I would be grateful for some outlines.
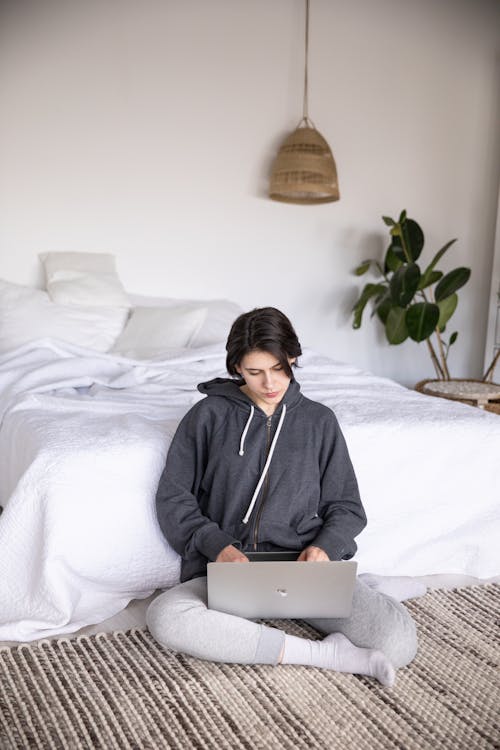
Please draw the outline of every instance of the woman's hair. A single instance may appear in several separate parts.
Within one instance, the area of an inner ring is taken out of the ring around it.
[[[237,368],[245,355],[252,351],[258,350],[265,351],[275,356],[282,366],[288,377],[293,378],[293,374],[288,359],[297,357],[302,354],[301,346],[290,320],[278,309],[271,307],[264,307],[255,309],[241,315],[232,324],[226,345],[227,356],[226,365],[228,373],[235,378],[239,375]]]

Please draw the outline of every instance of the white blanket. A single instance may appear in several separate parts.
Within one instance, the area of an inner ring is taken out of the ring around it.
[[[138,362],[47,340],[25,346],[0,358],[0,504],[5,508],[0,520],[0,640],[30,640],[51,634],[69,632],[116,614],[133,598],[141,598],[178,582],[179,560],[158,529],[153,499],[170,441],[181,416],[201,397],[195,384],[225,373],[223,348],[216,346],[181,354],[162,362]],[[369,522],[357,541],[359,570],[388,574],[463,573],[485,578],[500,573],[500,507],[497,477],[500,452],[500,417],[476,409],[412,392],[387,379],[379,378],[307,351],[296,374],[305,395],[328,404],[336,412],[348,442]]]

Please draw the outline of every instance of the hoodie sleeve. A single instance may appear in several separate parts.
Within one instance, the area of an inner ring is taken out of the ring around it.
[[[322,548],[332,560],[351,559],[358,548],[354,539],[363,529],[368,521],[361,501],[357,482],[345,439],[335,416],[332,412],[326,429],[320,458],[321,474],[321,495],[319,514],[324,523],[319,533],[311,544]]]
[[[185,559],[198,556],[200,553],[210,560],[215,560],[221,550],[231,544],[240,547],[240,543],[224,531],[201,512],[196,494],[206,465],[210,435],[213,429],[209,414],[203,414],[203,410],[198,403],[185,416],[179,425],[168,452],[165,467],[160,479],[156,496],[156,508],[159,525],[164,535],[175,551]]]

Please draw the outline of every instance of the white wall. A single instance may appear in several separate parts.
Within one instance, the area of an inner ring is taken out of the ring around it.
[[[455,319],[460,335],[450,361],[454,376],[479,376],[484,352],[499,170],[498,115],[499,72],[494,61],[499,49],[500,4],[492,0],[311,0],[310,49],[310,115],[333,149],[339,172],[341,202],[319,206],[297,206],[275,203],[266,198],[268,169],[281,139],[301,118],[304,0],[3,0],[0,17],[0,275],[15,282],[43,284],[36,253],[48,250],[110,251],[116,253],[120,275],[129,291],[171,296],[230,297],[247,308],[264,304],[278,305],[291,316],[304,344],[409,384],[433,374],[424,344],[388,347],[376,322],[368,318],[360,331],[353,331],[349,311],[361,284],[350,272],[361,259],[383,253],[385,229],[379,217],[406,208],[426,232],[426,259],[453,236],[460,239],[443,266],[471,265],[472,279],[462,291]]]

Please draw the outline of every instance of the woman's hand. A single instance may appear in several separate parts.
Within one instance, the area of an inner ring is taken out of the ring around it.
[[[239,550],[233,545],[229,545],[224,548],[220,552],[215,561],[216,562],[249,562],[248,558]]]
[[[322,561],[329,561],[329,558],[326,552],[322,549],[318,547],[314,546],[309,546],[302,551],[297,561],[315,562]]]

